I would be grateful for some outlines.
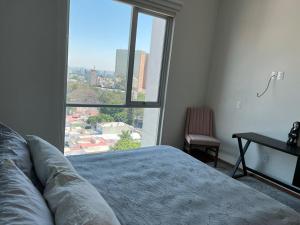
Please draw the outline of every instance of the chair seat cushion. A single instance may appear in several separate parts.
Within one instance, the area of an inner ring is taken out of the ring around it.
[[[221,142],[217,139],[213,137],[209,136],[193,134],[189,134],[187,135],[186,136],[186,141],[190,144],[199,145],[215,147],[219,147],[220,143]]]

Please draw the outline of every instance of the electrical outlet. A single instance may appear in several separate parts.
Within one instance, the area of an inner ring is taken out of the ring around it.
[[[280,72],[282,71],[278,72],[277,76],[277,80],[284,80],[285,72]]]
[[[236,109],[240,109],[241,107],[241,101],[239,99],[236,103]]]

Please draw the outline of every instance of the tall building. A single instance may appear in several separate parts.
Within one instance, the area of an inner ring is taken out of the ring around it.
[[[122,76],[127,76],[127,72],[128,54],[128,50],[124,49],[117,49],[116,51],[116,55],[115,72],[115,76],[119,77]]]
[[[140,51],[139,51],[135,53],[135,57],[134,74],[134,78],[137,77],[137,84],[133,86],[137,88],[137,92],[142,92],[145,88],[146,73],[147,59],[147,53]]]
[[[147,53],[143,51],[137,50],[135,53],[134,67],[133,76],[133,90],[138,92],[142,92],[145,88],[146,73],[147,59]],[[127,76],[128,66],[128,50],[124,49],[117,49],[116,52],[115,74],[115,76]]]
[[[94,67],[90,72],[90,85],[92,86],[96,86],[97,84],[97,72],[95,68],[95,65]]]

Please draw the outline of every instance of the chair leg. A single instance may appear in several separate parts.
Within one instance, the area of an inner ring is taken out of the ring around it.
[[[190,152],[190,145],[189,144],[185,139],[184,144],[184,151],[189,154]]]
[[[218,160],[219,147],[217,147],[216,150],[215,159],[214,166],[216,169]]]
[[[191,145],[188,143],[186,143],[186,150],[189,155],[191,154]]]
[[[208,149],[209,148],[205,147],[205,154],[208,154]]]

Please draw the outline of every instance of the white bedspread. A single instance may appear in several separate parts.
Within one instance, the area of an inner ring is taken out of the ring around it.
[[[180,151],[174,148],[166,146],[157,146],[138,150],[95,154],[68,157],[79,173],[94,185],[112,208],[122,225],[250,225],[300,225],[300,216],[295,211],[273,199],[223,174]]]

